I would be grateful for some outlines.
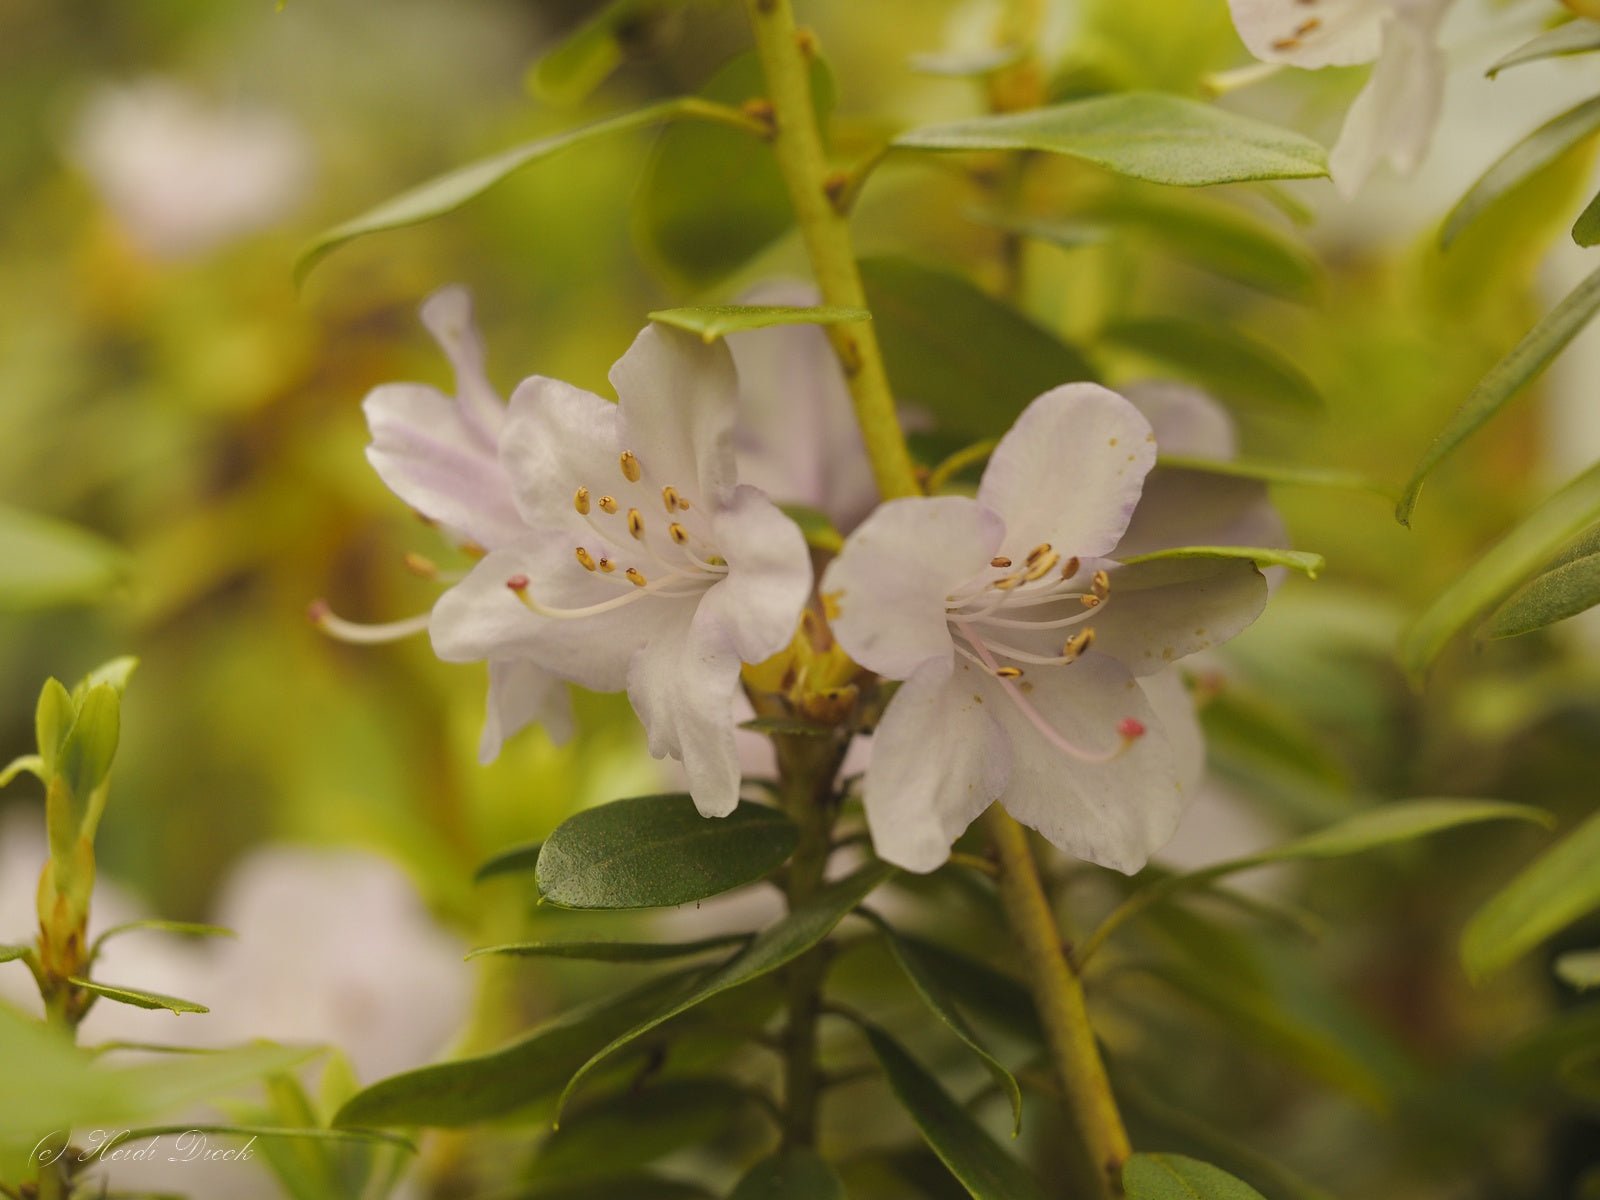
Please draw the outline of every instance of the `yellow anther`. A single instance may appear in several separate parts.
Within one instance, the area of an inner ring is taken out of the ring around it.
[[[1024,582],[1030,582],[1040,579],[1051,571],[1059,560],[1059,555],[1052,550],[1043,556],[1024,573]]]
[[[615,514],[618,510],[618,504],[614,497],[607,495],[603,495],[598,499],[598,504],[602,511],[608,514]]]
[[[475,559],[480,559],[486,556],[488,552],[486,548],[473,540],[462,543],[461,548],[462,552]]]
[[[1062,655],[1069,660],[1075,660],[1088,650],[1093,643],[1095,636],[1094,628],[1090,627],[1082,630],[1068,639],[1063,647]]]
[[[431,579],[438,575],[438,567],[433,561],[419,554],[408,552],[404,555],[403,564],[408,571],[420,577]]]
[[[578,546],[575,551],[575,555],[578,561],[586,570],[591,571],[597,570],[595,561],[588,550],[582,546]]]
[[[1026,559],[1027,565],[1031,567],[1046,555],[1052,553],[1052,547],[1050,543],[1042,543],[1029,552]]]
[[[599,570],[605,573],[612,573],[615,569],[615,565],[609,558],[601,557],[598,561],[597,565]]]
[[[1101,602],[1101,598],[1091,594],[1086,594],[1080,597],[1080,602],[1084,608],[1091,609],[1099,606]]]
[[[682,525],[676,522],[671,522],[668,527],[668,532],[673,542],[679,545],[683,545],[687,543],[688,539],[688,534]]]
[[[1012,564],[1012,560],[1004,556],[998,556],[991,559],[990,566],[998,569],[1009,568]]]
[[[1023,674],[1022,669],[1012,666],[1007,666],[995,669],[994,673],[996,677],[1003,679],[1014,679],[1021,678]]]
[[[644,575],[635,567],[630,567],[625,570],[624,574],[635,586],[643,588],[647,585],[647,581]]]
[[[642,516],[637,508],[629,508],[627,516],[627,521],[629,532],[635,539],[642,540],[644,536],[644,524]]]
[[[691,506],[690,501],[680,494],[675,493],[675,501],[678,509],[684,511],[689,510]]]
[[[588,488],[580,485],[576,490],[574,498],[574,506],[579,515],[587,515],[590,511],[590,493]]]
[[[1022,583],[1027,572],[1023,570],[994,581],[991,586],[998,590],[1010,590]]]
[[[1069,579],[1076,575],[1080,567],[1080,559],[1075,556],[1066,560],[1062,567],[1061,576],[1064,579]]]
[[[670,485],[662,487],[662,497],[665,510],[669,513],[674,512],[678,507],[680,499],[676,489]]]
[[[830,621],[836,620],[841,614],[841,608],[840,601],[843,595],[843,589],[821,593],[820,597],[825,618]]]
[[[1092,577],[1091,584],[1093,593],[1102,600],[1109,594],[1110,586],[1110,577],[1104,569],[1096,571]]]
[[[639,461],[635,454],[630,450],[624,450],[620,456],[620,465],[622,473],[628,482],[638,482],[641,477],[641,469]]]

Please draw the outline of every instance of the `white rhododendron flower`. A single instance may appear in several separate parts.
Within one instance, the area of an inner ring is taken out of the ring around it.
[[[1426,154],[1441,109],[1446,63],[1436,37],[1450,0],[1229,0],[1234,23],[1247,48],[1260,59],[1305,68],[1375,63],[1370,79],[1349,109],[1340,138],[1329,157],[1334,183],[1346,197],[1354,194],[1382,161],[1403,173],[1412,171]]]
[[[512,542],[527,532],[518,514],[509,478],[499,461],[499,441],[506,422],[506,406],[486,376],[484,346],[474,327],[470,296],[463,287],[451,286],[432,294],[422,307],[421,318],[450,361],[455,374],[455,396],[448,396],[430,385],[391,382],[371,390],[363,404],[372,438],[366,456],[389,489],[461,544],[479,553]],[[570,736],[573,724],[563,683],[525,660],[490,659],[488,707],[478,756],[485,765],[497,757],[505,739],[529,724],[539,722],[558,743]],[[386,626],[362,626],[340,619],[320,604],[313,606],[312,617],[329,634],[351,641],[379,641],[425,631],[427,615]]]
[[[876,732],[863,794],[874,843],[880,857],[922,872],[941,866],[955,838],[994,800],[1072,855],[1132,873],[1172,834],[1202,767],[1203,747],[1191,704],[1172,662],[1230,638],[1255,619],[1266,599],[1265,582],[1250,562],[1189,559],[1121,566],[1114,560],[1156,456],[1152,426],[1128,400],[1094,384],[1070,384],[1037,398],[996,447],[976,497],[906,498],[885,503],[860,526],[823,577],[822,592],[838,642],[856,661],[888,678],[903,680]]]
[[[291,210],[303,195],[311,175],[311,152],[301,132],[284,115],[263,109],[212,105],[174,81],[155,78],[128,85],[103,87],[87,102],[72,141],[71,153],[134,242],[160,259],[194,256],[273,223]]]
[[[496,548],[435,605],[431,627],[435,650],[448,661],[527,661],[595,691],[626,690],[649,736],[651,754],[681,760],[698,807],[706,815],[724,815],[738,804],[740,777],[734,734],[740,663],[761,661],[788,645],[812,586],[810,559],[801,531],[756,488],[738,483],[734,447],[738,384],[728,349],[674,330],[649,326],[610,372],[618,405],[554,379],[532,377],[517,388],[499,448],[527,534],[510,545]]]

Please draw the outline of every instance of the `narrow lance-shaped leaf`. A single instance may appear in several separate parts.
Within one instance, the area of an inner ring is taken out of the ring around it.
[[[671,1002],[600,1049],[572,1075],[558,1101],[557,1114],[585,1077],[614,1053],[673,1018],[715,996],[774,971],[821,943],[841,920],[893,872],[893,867],[874,861],[811,896],[757,936],[749,946],[696,983],[687,994]]]
[[[751,1094],[745,1086],[720,1078],[674,1078],[649,1082],[600,1099],[575,1112],[539,1148],[526,1172],[537,1181],[617,1173],[642,1167],[684,1147],[702,1145],[726,1133],[751,1106]]]
[[[893,139],[897,148],[943,151],[1020,150],[1062,154],[1086,160],[1123,175],[1162,184],[1196,186],[1270,179],[1319,177],[1328,173],[1324,148],[1301,135],[1221,109],[1165,93],[1129,92],[1098,96],[1049,107],[913,129]]]
[[[893,1091],[934,1152],[975,1200],[1043,1200],[1044,1193],[1019,1160],[1013,1159],[904,1047],[878,1026],[865,1022],[860,1025]]]
[[[544,843],[535,873],[539,889],[548,901],[566,908],[615,909],[662,907],[693,902],[760,879],[782,864],[794,850],[799,835],[792,821],[777,809],[751,804],[741,805],[726,817],[711,821],[699,815],[690,796],[677,794],[625,799],[580,812],[559,826]]]
[[[760,124],[730,109],[691,96],[666,101],[576,129],[531,141],[440,175],[320,234],[300,255],[295,265],[295,279],[299,284],[324,257],[356,237],[417,224],[453,211],[522,168],[594,137],[684,118],[699,118],[762,132]]]
[[[1600,193],[1597,193],[1584,208],[1576,220],[1571,231],[1572,240],[1580,246],[1589,247],[1600,243]]]
[[[150,931],[198,937],[237,937],[236,933],[230,929],[216,925],[160,919],[143,919],[120,924],[104,931],[96,937],[89,951],[89,958],[91,962],[98,956],[108,941],[131,932]]]
[[[1441,244],[1447,248],[1465,228],[1499,198],[1536,171],[1548,165],[1577,143],[1600,129],[1600,97],[1594,97],[1566,111],[1535,130],[1495,162],[1461,199],[1445,220],[1441,233]]]
[[[1469,922],[1463,934],[1461,950],[1464,963],[1473,976],[1481,979],[1507,966],[1547,938],[1600,906],[1600,813],[1595,814],[1543,854],[1500,891]]]
[[[1312,552],[1276,548],[1225,546],[1192,546],[1163,549],[1119,560],[1125,565],[1168,559],[1207,559],[1248,560],[1260,566],[1282,566],[1303,572],[1314,580],[1326,564],[1323,556]]]
[[[1600,604],[1600,529],[1596,529],[1511,595],[1491,616],[1482,629],[1483,636],[1496,639],[1522,635],[1569,618]]]
[[[150,1010],[164,1009],[175,1014],[196,1013],[205,1013],[210,1011],[206,1006],[190,1001],[158,993],[74,977],[70,979],[70,983],[96,996],[112,1001]]]
[[[1157,465],[1172,468],[1253,480],[1269,484],[1368,492],[1394,501],[1393,491],[1367,477],[1354,472],[1248,459],[1222,460],[1163,454],[1158,457]]]
[[[1578,19],[1541,33],[1500,58],[1485,71],[1492,80],[1502,71],[1521,64],[1562,56],[1587,53],[1600,49],[1600,23],[1592,20]]]
[[[846,1200],[846,1193],[842,1182],[829,1164],[814,1151],[800,1146],[779,1151],[755,1164],[742,1178],[728,1200]]]
[[[612,0],[556,47],[542,56],[527,73],[528,87],[541,98],[554,103],[570,105],[581,101],[603,83],[624,60],[629,43],[641,37],[643,31],[657,14],[669,4],[671,0]]]
[[[1396,510],[1396,520],[1407,526],[1424,482],[1433,469],[1500,411],[1503,406],[1547,367],[1600,310],[1600,270],[1586,278],[1548,314],[1480,380],[1425,453],[1407,485]]]
[[[483,956],[548,957],[619,963],[650,962],[692,957],[748,941],[751,935],[730,934],[681,943],[597,941],[511,943],[474,949],[466,957],[471,959]]]
[[[1399,654],[1408,672],[1420,677],[1448,642],[1525,581],[1582,532],[1600,520],[1600,464],[1595,465],[1554,495],[1473,563],[1412,625],[1403,637]]]
[[[93,533],[55,519],[0,505],[0,596],[0,611],[18,612],[100,601],[126,575],[128,562],[122,551]]]
[[[1134,1154],[1124,1166],[1122,1181],[1127,1200],[1266,1200],[1258,1191],[1217,1167],[1182,1155],[1161,1153]]]
[[[733,333],[779,325],[806,324],[826,325],[867,321],[872,317],[866,309],[836,306],[729,305],[709,305],[658,310],[648,314],[649,319],[699,335],[708,344]]]

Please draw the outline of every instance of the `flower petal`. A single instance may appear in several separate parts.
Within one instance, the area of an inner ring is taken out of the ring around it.
[[[945,605],[948,594],[986,569],[1005,532],[1002,520],[983,505],[965,497],[901,498],[883,504],[852,534],[825,573],[820,589],[834,634],[845,651],[860,664],[889,678],[906,679],[927,659],[953,657]]]
[[[995,699],[984,694],[988,676],[968,663],[947,658],[926,660],[895,694],[872,740],[872,755],[864,780],[864,805],[877,856],[908,870],[926,873],[945,863],[953,843],[1005,788],[1009,774],[1010,754],[1005,736],[992,711]]]
[[[1154,674],[1140,677],[1138,682],[1157,718],[1171,748],[1178,779],[1187,796],[1193,797],[1204,773],[1205,759],[1205,742],[1193,699],[1179,669],[1171,668]]]
[[[1035,546],[1048,542],[1062,555],[1097,556],[1112,550],[1124,531],[1138,501],[1144,477],[1155,461],[1155,445],[1149,422],[1126,399],[1096,384],[1075,383],[1056,388],[1033,401],[1001,440],[984,472],[977,499],[1003,517],[1007,532],[1000,551],[1019,561]]]
[[[475,327],[470,293],[461,285],[452,285],[436,291],[421,306],[421,319],[451,362],[456,377],[456,393],[465,420],[491,445],[497,440],[506,415],[506,406],[486,376],[484,347]]]
[[[1070,667],[1029,675],[1035,686],[1026,698],[1056,732],[1088,751],[1101,751],[1117,744],[1117,723],[1130,716],[1144,725],[1146,733],[1110,762],[1095,765],[1070,758],[1047,740],[1004,694],[999,680],[986,679],[986,700],[1007,733],[1011,751],[1011,777],[1001,802],[1012,815],[1072,856],[1130,874],[1137,872],[1174,831],[1189,798],[1167,734],[1141,686],[1117,661],[1092,652]]]
[[[568,530],[581,535],[589,527],[573,506],[578,486],[588,487],[597,499],[619,480],[620,415],[616,405],[563,381],[536,376],[524,380],[512,394],[507,422],[499,442],[499,457],[512,485],[517,506],[527,524],[537,527]]]
[[[1368,83],[1349,108],[1340,136],[1329,156],[1330,170],[1339,192],[1347,198],[1356,194],[1379,163],[1386,161],[1401,174],[1414,170],[1426,153],[1438,120],[1443,94],[1446,62],[1437,45],[1431,20],[1396,17],[1385,25],[1382,50]]]
[[[704,816],[725,816],[737,806],[741,772],[735,737],[735,704],[739,689],[740,657],[733,645],[733,633],[714,604],[702,604],[685,628],[676,629],[673,636],[653,637],[634,655],[627,674],[627,691],[647,734],[652,756],[670,756],[682,762],[696,806]]]
[[[1123,394],[1149,422],[1156,441],[1158,453],[1229,461],[1237,456],[1237,438],[1233,419],[1225,409],[1201,389],[1181,382],[1166,380],[1145,380],[1124,387]]]
[[[701,605],[712,605],[729,629],[734,648],[744,662],[756,663],[776,653],[789,643],[811,592],[813,574],[809,550],[800,529],[756,488],[744,485],[734,488],[730,502],[713,515],[714,542],[729,567],[728,575],[708,592]]]
[[[1317,0],[1309,4],[1301,0],[1229,0],[1235,27],[1248,49],[1259,59],[1307,68],[1355,65],[1373,60],[1379,53],[1382,24],[1392,5],[1376,0]]]
[[[1112,569],[1110,596],[1093,619],[1096,652],[1115,658],[1138,676],[1152,675],[1187,655],[1227,642],[1254,621],[1265,605],[1268,587],[1260,572],[1248,560],[1170,559]]]
[[[826,513],[839,529],[849,531],[873,508],[878,496],[842,369],[822,329],[814,325],[783,325],[733,334],[726,339],[737,370],[740,401],[735,436],[740,480],[759,487],[777,501],[805,504]],[[821,302],[816,289],[807,284],[777,283],[754,289],[740,297],[740,304],[814,306]]]
[[[532,723],[542,725],[552,741],[558,744],[568,741],[574,732],[570,704],[563,681],[530,662],[514,659],[489,661],[489,684],[484,725],[479,750],[479,762],[486,766],[496,760],[505,740]]]
[[[701,502],[715,506],[723,500],[736,482],[732,431],[737,414],[737,381],[730,352],[720,343],[707,344],[693,334],[652,324],[642,331],[609,374],[620,399],[622,449],[633,449],[658,486],[670,485]]]
[[[1266,485],[1257,481],[1174,467],[1158,466],[1147,476],[1143,495],[1127,529],[1111,557],[1126,558],[1175,547],[1205,545],[1283,547],[1290,544],[1286,527],[1272,504]]]
[[[419,384],[396,383],[378,386],[362,402],[372,439],[365,453],[384,484],[412,508],[447,527],[458,540],[471,540],[490,548],[514,540],[524,529],[512,497],[510,481],[498,463],[494,442],[464,418],[456,402],[435,389]]]

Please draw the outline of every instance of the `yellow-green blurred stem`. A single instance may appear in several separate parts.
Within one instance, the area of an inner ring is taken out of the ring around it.
[[[1029,846],[1025,829],[997,804],[989,809],[985,821],[1000,864],[1000,892],[1014,933],[1022,949],[1031,988],[1048,1043],[1053,1064],[1089,1158],[1096,1165],[1101,1197],[1121,1196],[1120,1176],[1131,1148],[1090,1023],[1081,982],[1066,957],[1065,948]]]
[[[847,218],[836,203],[811,95],[809,37],[798,31],[790,0],[745,0],[766,82],[773,120],[773,146],[824,304],[866,308],[865,296],[853,249]],[[920,492],[898,418],[876,335],[870,323],[826,326],[826,332],[842,364],[879,491],[885,499],[915,495]]]

